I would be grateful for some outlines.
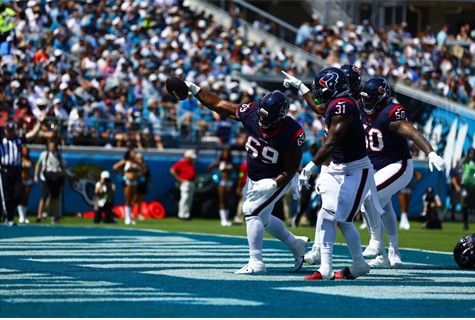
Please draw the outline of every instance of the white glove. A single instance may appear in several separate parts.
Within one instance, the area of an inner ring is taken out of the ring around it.
[[[441,171],[445,169],[446,168],[446,164],[444,160],[439,156],[437,154],[435,151],[433,151],[428,154],[429,162],[429,166],[431,173],[433,170],[434,165],[435,167],[438,171]]]
[[[188,81],[184,81],[186,84],[188,88],[188,91],[192,93],[194,95],[198,94],[201,89],[201,88],[192,82]]]
[[[248,192],[248,197],[252,199],[255,199],[272,192],[276,190],[277,188],[277,183],[274,179],[266,178],[268,179],[263,179],[258,181],[254,184],[252,189]]]
[[[311,188],[311,186],[308,181],[309,181],[313,168],[316,166],[314,162],[312,161],[310,161],[305,167],[302,171],[299,176],[299,184],[309,189]]]
[[[310,89],[304,85],[302,81],[290,75],[284,71],[282,70],[281,72],[287,77],[285,78],[283,83],[284,87],[289,88],[291,85],[299,90],[300,90],[301,94],[304,95],[310,91]]]
[[[301,194],[299,186],[299,175],[297,172],[294,177],[291,181],[291,190],[292,198],[295,200],[299,200],[301,196]]]

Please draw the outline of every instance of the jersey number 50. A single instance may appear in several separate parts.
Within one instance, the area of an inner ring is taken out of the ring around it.
[[[274,164],[278,162],[279,152],[275,149],[269,146],[262,146],[259,140],[249,135],[245,146],[247,151],[252,158],[258,158],[260,155],[264,163],[269,163]]]
[[[376,152],[382,151],[384,147],[383,136],[382,132],[378,129],[374,128],[371,128],[367,133],[365,137],[366,143],[366,149],[370,149],[371,151]]]

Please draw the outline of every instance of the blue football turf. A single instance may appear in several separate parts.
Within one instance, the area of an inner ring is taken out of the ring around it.
[[[280,241],[264,240],[264,258],[268,271],[265,275],[237,275],[233,272],[247,263],[248,253],[246,238],[142,230],[62,227],[54,226],[22,226],[11,228],[0,226],[0,317],[46,318],[55,317],[125,317],[157,318],[170,317],[195,318],[245,318],[268,317],[272,318],[395,317],[415,317],[450,318],[475,317],[475,272],[458,269],[451,254],[411,250],[401,250],[405,266],[398,269],[372,269],[369,274],[354,281],[304,281],[302,277],[316,270],[315,266],[304,266],[300,272],[292,274],[293,259],[289,250]],[[347,247],[336,244],[334,259],[335,271],[350,264]]]

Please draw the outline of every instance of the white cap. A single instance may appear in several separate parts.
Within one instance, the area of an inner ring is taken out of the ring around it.
[[[187,158],[192,159],[196,159],[197,157],[196,153],[194,152],[196,151],[189,149],[191,150],[186,150],[184,154],[184,157]]]
[[[61,82],[60,86],[59,87],[60,90],[64,90],[68,88],[68,84],[64,82]]]
[[[150,74],[149,79],[149,81],[156,81],[158,78],[156,74]]]
[[[110,174],[109,171],[105,171],[107,170],[101,172],[100,177],[102,179],[108,179],[110,178]]]
[[[19,88],[20,86],[20,85],[19,81],[15,80],[11,82],[11,86],[14,88]]]
[[[55,98],[53,101],[53,105],[58,104],[62,103],[60,102],[62,101],[58,98]]]
[[[292,111],[293,112],[298,110],[298,106],[294,103],[291,103],[289,107],[289,111]]]

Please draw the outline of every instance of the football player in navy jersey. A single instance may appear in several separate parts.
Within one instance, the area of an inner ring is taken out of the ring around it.
[[[365,199],[371,199],[371,203],[378,216],[382,211],[377,200],[373,169],[369,159],[366,154],[365,135],[356,101],[350,95],[348,76],[341,70],[333,66],[322,70],[316,76],[312,84],[312,98],[307,87],[286,75],[288,84],[298,88],[304,96],[307,101],[325,107],[325,127],[326,139],[311,162],[307,164],[302,171],[299,178],[302,184],[306,185],[314,167],[321,165],[330,157],[331,162],[320,177],[317,186],[322,194],[322,205],[318,218],[321,222],[318,241],[320,245],[321,262],[319,270],[312,275],[304,278],[306,280],[335,279],[355,279],[369,272],[370,266],[365,262],[362,251],[359,233],[352,221]],[[337,221],[348,247],[353,261],[351,266],[334,273],[332,263],[333,248],[336,238],[336,225]]]
[[[371,238],[369,245],[364,252],[364,257],[376,257],[369,263],[372,267],[387,266],[398,266],[402,264],[398,248],[397,218],[390,198],[408,184],[411,180],[413,173],[413,163],[407,140],[412,140],[428,157],[431,172],[434,167],[441,172],[446,166],[444,160],[436,154],[429,142],[417,131],[411,123],[407,121],[406,111],[403,106],[392,101],[392,89],[387,79],[375,77],[368,80],[363,85],[361,91],[361,99],[358,103],[362,120],[365,130],[367,139],[366,144],[366,149],[375,170],[375,180],[377,187],[380,205],[385,209],[382,217],[383,225],[386,230],[389,245],[388,254],[383,250],[382,255],[376,247],[379,243],[374,243],[375,235],[378,239],[382,238],[382,228],[380,229],[381,235],[376,236],[369,223]]]
[[[346,64],[340,67],[340,69],[347,75],[349,81],[350,93],[353,98],[357,101],[360,99],[361,82],[362,74],[360,69],[354,65],[352,64]]]
[[[241,104],[237,104],[223,100],[215,94],[202,89],[192,82],[185,81],[190,92],[205,106],[223,116],[242,122],[247,134],[246,142],[248,179],[244,188],[244,202],[242,208],[246,221],[250,258],[248,264],[235,273],[246,274],[265,273],[266,269],[263,259],[262,249],[263,245],[264,231],[285,243],[291,250],[294,256],[294,272],[301,269],[309,238],[294,235],[287,230],[283,222],[271,214],[275,204],[290,188],[295,189],[298,185],[298,171],[305,141],[305,134],[303,128],[287,114],[289,107],[289,102],[286,95],[279,91],[272,91],[256,102]]]

